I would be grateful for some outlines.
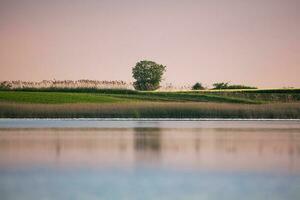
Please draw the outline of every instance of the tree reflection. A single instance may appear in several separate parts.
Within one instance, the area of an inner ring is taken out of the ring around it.
[[[136,155],[136,159],[139,161],[147,161],[151,162],[154,160],[158,160],[160,156],[162,146],[161,141],[161,129],[159,128],[134,128],[134,147]]]
[[[262,129],[219,129],[143,128],[129,128],[127,129],[59,129],[58,130],[48,129],[6,130],[0,130],[0,166],[7,167],[26,165],[45,165],[74,166],[78,165],[85,166],[105,167],[110,166],[134,166],[138,165],[163,166],[182,168],[181,167],[210,170],[264,170],[268,171],[273,170],[278,170],[294,172],[300,172],[300,130]]]

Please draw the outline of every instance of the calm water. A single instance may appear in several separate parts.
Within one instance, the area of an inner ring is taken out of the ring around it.
[[[88,199],[107,200],[153,200],[199,200],[203,199],[218,200],[250,199],[263,200],[271,199],[300,200],[300,121],[117,121],[77,120],[0,120],[0,200],[7,200],[41,200],[46,199],[65,200]]]

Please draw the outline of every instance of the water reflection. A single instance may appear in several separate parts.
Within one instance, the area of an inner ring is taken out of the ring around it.
[[[159,128],[134,128],[134,149],[135,153],[136,163],[146,164],[149,165],[153,164],[155,162],[159,162],[160,160],[160,155],[162,146],[161,145],[162,140],[161,135],[161,129]]]
[[[8,129],[0,131],[0,168],[10,168],[24,166],[47,166],[66,167],[70,168],[79,166],[83,167],[85,166],[98,168],[113,167],[131,167],[141,165],[181,169],[240,171],[274,171],[291,172],[296,173],[300,172],[300,130],[276,129],[263,129],[259,130],[255,129],[217,129],[205,128],[187,129],[132,128],[128,129]]]
[[[0,129],[0,199],[7,200],[23,199],[27,200],[51,199],[66,200],[83,199],[138,200],[142,199],[147,200],[158,199],[171,200],[209,199],[213,200],[252,199],[260,200],[273,199],[283,199],[298,200],[300,196],[299,190],[300,180],[300,130],[299,125],[293,124],[293,128],[288,128],[281,126],[254,127],[237,126],[231,127],[229,122],[225,127],[212,127],[208,126],[187,128],[166,128],[154,123],[152,127],[147,127],[143,124],[137,128],[83,128],[9,129]]]

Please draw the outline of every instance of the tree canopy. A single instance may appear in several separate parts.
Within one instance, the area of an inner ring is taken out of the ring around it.
[[[195,83],[192,87],[192,90],[203,90],[204,88],[200,82]]]
[[[160,87],[160,83],[162,79],[163,74],[166,70],[166,66],[153,62],[153,61],[144,60],[139,62],[138,62],[132,70],[133,77],[136,81],[134,83],[134,88],[138,90],[155,90],[159,88]]]

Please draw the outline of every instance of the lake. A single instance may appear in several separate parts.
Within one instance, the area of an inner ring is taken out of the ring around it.
[[[269,120],[265,121],[251,120],[113,120],[82,119],[76,120],[60,120],[0,119],[0,200],[40,200],[47,199],[64,200],[101,199],[114,200],[202,200],[222,200],[246,199],[265,200],[269,199],[276,200],[300,200],[300,121]]]

